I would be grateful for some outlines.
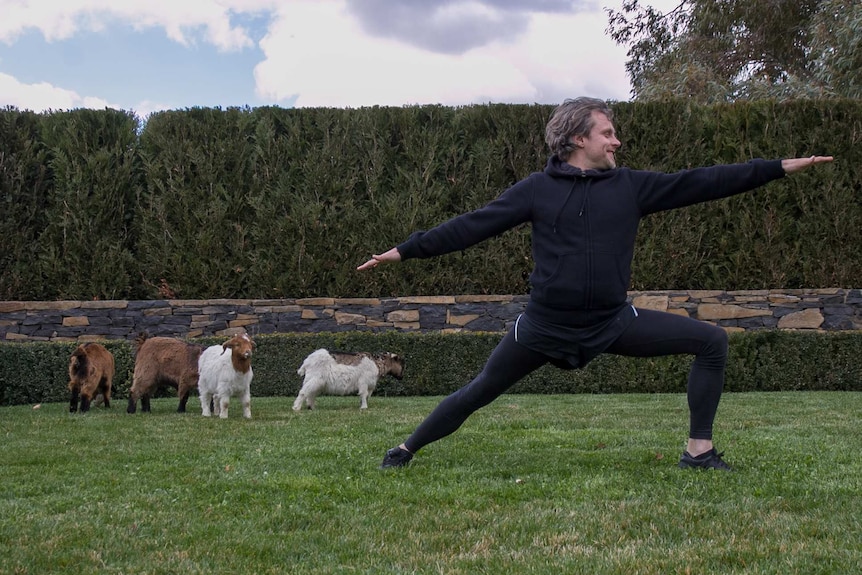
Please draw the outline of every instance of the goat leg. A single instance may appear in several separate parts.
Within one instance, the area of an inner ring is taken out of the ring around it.
[[[75,413],[78,408],[79,390],[76,386],[71,389],[71,395],[69,409],[70,413]]]

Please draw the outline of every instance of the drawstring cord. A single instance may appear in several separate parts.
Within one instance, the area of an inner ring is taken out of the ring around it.
[[[572,184],[563,203],[559,209],[554,219],[552,228],[555,235],[557,232],[557,225],[564,210],[572,195],[577,184],[577,179],[575,179]],[[584,191],[584,195],[578,215],[580,217],[584,216],[590,184],[590,179],[587,179]]]
[[[585,209],[587,201],[588,195],[588,191],[590,187],[590,180],[586,180],[586,185],[584,191],[584,195],[583,199],[582,204],[579,211],[579,217],[583,216]]]

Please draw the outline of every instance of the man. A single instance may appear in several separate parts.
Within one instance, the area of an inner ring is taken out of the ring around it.
[[[525,222],[531,222],[533,265],[529,305],[491,355],[481,373],[471,382],[442,401],[404,443],[387,451],[381,468],[406,466],[420,448],[457,430],[467,417],[502,394],[523,377],[548,362],[565,369],[581,368],[601,353],[643,357],[683,354],[695,355],[686,386],[690,414],[688,442],[678,467],[731,470],[712,443],[713,423],[723,388],[728,343],[725,331],[721,327],[665,312],[636,309],[626,302],[638,221],[648,214],[742,193],[808,167],[832,161],[831,155],[770,161],[757,159],[743,164],[722,165],[668,174],[617,168],[615,154],[620,145],[614,128],[612,111],[604,101],[585,97],[565,101],[554,110],[544,137],[552,153],[543,172],[531,174],[482,208],[453,218],[430,230],[413,233],[405,242],[367,261],[356,269],[365,270],[389,262],[432,257],[463,249]]]

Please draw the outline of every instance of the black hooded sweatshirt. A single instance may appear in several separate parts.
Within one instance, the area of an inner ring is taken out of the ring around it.
[[[583,171],[551,156],[543,172],[537,172],[518,182],[484,207],[455,217],[427,231],[415,232],[397,248],[403,260],[432,257],[464,249],[525,222],[531,222],[534,267],[530,277],[531,289],[527,315],[550,324],[579,327],[596,326],[615,316],[626,306],[636,235],[640,219],[648,214],[731,196],[751,190],[786,175],[779,160],[756,159],[745,163],[691,169],[670,174],[621,168]]]

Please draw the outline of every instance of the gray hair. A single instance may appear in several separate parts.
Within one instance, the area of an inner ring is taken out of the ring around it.
[[[580,97],[575,99],[567,99],[554,110],[545,130],[545,140],[552,154],[562,161],[566,161],[575,148],[571,141],[574,136],[588,136],[594,125],[591,112],[597,111],[605,115],[609,120],[613,120],[613,112],[605,101],[599,99],[587,97]]]

